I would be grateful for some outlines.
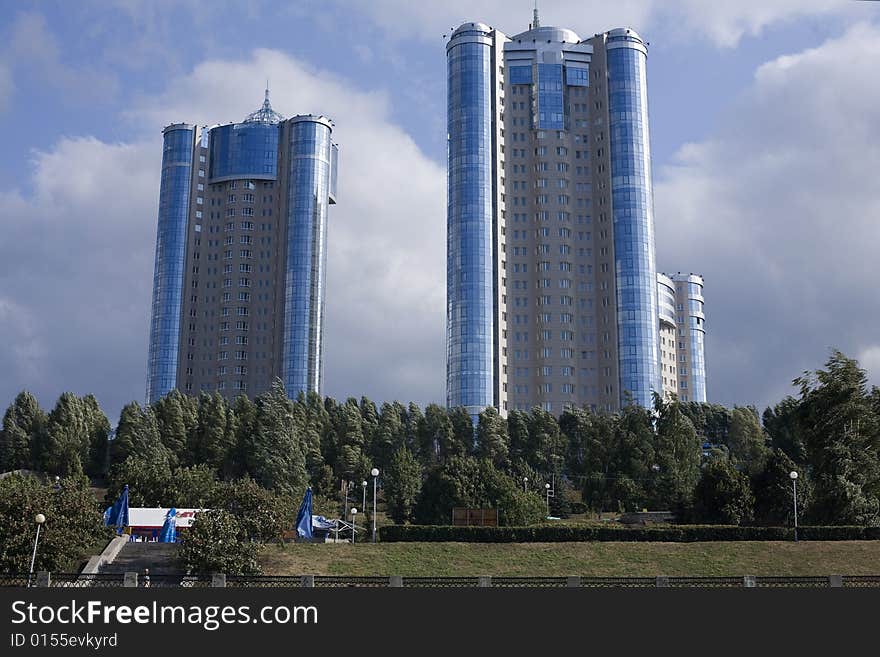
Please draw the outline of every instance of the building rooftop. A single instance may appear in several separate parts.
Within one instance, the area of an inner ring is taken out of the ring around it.
[[[270,124],[277,124],[284,120],[283,116],[272,109],[269,99],[269,89],[267,84],[264,101],[261,107],[257,110],[251,113],[244,119],[244,123],[249,123],[254,122]]]

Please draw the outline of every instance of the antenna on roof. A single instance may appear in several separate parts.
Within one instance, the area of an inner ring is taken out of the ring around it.
[[[535,4],[533,14],[533,28],[536,29],[540,27],[539,17],[538,13],[537,0],[535,0]]]

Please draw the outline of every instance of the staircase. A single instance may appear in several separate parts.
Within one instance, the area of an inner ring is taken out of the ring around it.
[[[141,577],[144,573],[145,569],[149,569],[149,575],[184,575],[177,560],[178,545],[172,543],[128,542],[112,562],[100,567],[100,573],[115,573],[136,572]]]

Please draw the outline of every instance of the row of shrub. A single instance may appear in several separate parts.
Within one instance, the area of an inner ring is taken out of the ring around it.
[[[592,541],[649,542],[746,541],[794,541],[794,530],[789,527],[770,527],[718,525],[689,525],[629,528],[616,526],[572,526],[478,527],[423,525],[393,525],[380,528],[380,538],[381,542],[478,542],[489,543],[538,542],[588,542]],[[798,539],[813,541],[869,540],[880,540],[880,527],[844,526],[805,526],[798,528]]]

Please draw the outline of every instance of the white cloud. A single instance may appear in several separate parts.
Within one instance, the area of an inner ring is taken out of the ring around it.
[[[860,351],[856,357],[859,362],[861,367],[867,370],[869,381],[872,385],[880,386],[880,345],[876,344],[868,347]]]
[[[161,151],[160,127],[178,121],[206,124],[239,120],[261,103],[265,78],[272,80],[272,105],[284,114],[312,113],[329,115],[335,122],[334,138],[340,145],[339,204],[331,207],[329,216],[326,327],[325,394],[341,397],[365,394],[377,400],[396,398],[424,402],[443,400],[445,320],[445,173],[442,166],[428,159],[389,116],[389,101],[384,95],[356,90],[349,82],[322,71],[311,70],[279,52],[261,50],[245,61],[209,61],[173,82],[159,98],[139,98],[137,113],[127,116],[144,136],[129,144],[107,144],[91,138],[62,140],[49,152],[35,155],[32,197],[0,193],[0,213],[5,233],[0,249],[0,289],[9,291],[9,301],[38,319],[40,341],[48,350],[36,371],[13,366],[0,384],[0,398],[11,399],[22,386],[34,389],[46,404],[72,384],[81,392],[95,392],[112,416],[124,402],[143,397]]]
[[[50,152],[36,152],[33,159],[33,195],[27,199],[12,191],[0,195],[0,216],[5,239],[0,243],[0,333],[11,338],[3,342],[10,348],[0,351],[4,374],[0,387],[0,398],[10,400],[22,387],[33,391],[48,405],[67,388],[81,394],[93,391],[109,401],[112,415],[122,403],[143,397],[146,346],[155,223],[145,220],[155,212],[160,156],[152,144],[107,144],[91,138],[62,139]]]
[[[102,98],[115,95],[118,91],[118,81],[114,76],[90,66],[75,66],[68,63],[68,55],[62,49],[54,35],[49,29],[45,17],[39,13],[19,13],[14,20],[6,48],[10,62],[20,74],[31,76],[59,89],[65,99],[86,100],[93,104]]]
[[[880,28],[858,24],[840,38],[830,40],[818,47],[768,62],[757,70],[752,85],[733,108],[712,140],[682,147],[674,164],[655,170],[658,261],[661,268],[687,267],[706,276],[708,389],[710,397],[717,401],[770,403],[792,390],[786,384],[803,370],[819,368],[833,346],[852,356],[876,338],[880,309],[874,301],[880,273],[877,246],[880,241],[880,189],[876,184],[876,172],[880,166],[880,145],[876,138],[876,126],[880,124],[880,88],[867,82],[875,77],[874,64],[880,57]]]
[[[541,24],[570,27],[586,38],[597,32],[617,27],[633,27],[646,35],[663,31],[676,39],[707,40],[721,47],[734,47],[745,35],[753,36],[776,24],[806,17],[822,17],[867,12],[869,8],[852,6],[866,3],[842,3],[838,0],[739,0],[735,2],[715,2],[704,0],[620,0],[612,3],[602,0],[557,0],[539,3]],[[533,2],[512,3],[508,0],[447,0],[443,2],[412,2],[408,0],[374,0],[361,8],[379,26],[386,30],[390,38],[405,39],[415,36],[433,42],[465,21],[483,21],[508,34],[514,34],[525,30],[532,19]]]

